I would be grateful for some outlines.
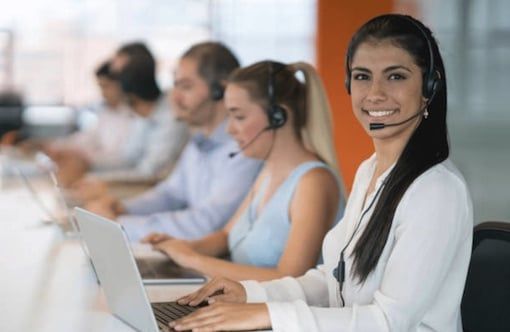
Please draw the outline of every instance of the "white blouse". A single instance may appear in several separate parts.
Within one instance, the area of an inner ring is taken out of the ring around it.
[[[243,281],[249,302],[267,302],[273,331],[365,331],[369,332],[380,331],[462,331],[460,304],[471,253],[473,220],[472,203],[465,181],[451,161],[447,160],[429,169],[415,180],[408,189],[397,207],[388,238],[379,261],[364,283],[360,284],[351,274],[352,260],[351,253],[371,216],[375,205],[366,214],[345,253],[345,279],[342,293],[345,304],[344,308],[340,299],[338,283],[332,272],[337,266],[341,250],[348,241],[357,225],[362,213],[369,205],[391,169],[377,178],[375,191],[364,200],[369,183],[375,170],[376,156],[374,155],[359,166],[343,218],[327,235],[323,244],[324,264],[298,278],[287,278],[261,283],[250,281]]]

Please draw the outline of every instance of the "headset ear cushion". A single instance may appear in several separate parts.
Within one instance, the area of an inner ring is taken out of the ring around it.
[[[219,83],[217,82],[213,82],[210,87],[210,96],[212,100],[217,101],[223,99],[224,94],[224,90],[223,86]]]
[[[276,129],[281,127],[286,123],[287,119],[287,114],[284,108],[278,105],[274,105],[270,108],[269,113],[269,122],[270,126],[272,129]]]
[[[441,83],[440,75],[438,71],[434,71],[430,76],[431,77],[427,77],[424,86],[423,96],[428,99],[433,98],[437,91],[438,90],[440,89]]]

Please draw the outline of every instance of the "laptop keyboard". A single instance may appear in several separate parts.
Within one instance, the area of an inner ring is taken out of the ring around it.
[[[152,308],[156,318],[159,328],[164,331],[168,330],[168,326],[169,322],[173,321],[182,317],[196,310],[199,307],[194,307],[185,305],[181,305],[176,302],[165,302],[163,303],[151,303]]]

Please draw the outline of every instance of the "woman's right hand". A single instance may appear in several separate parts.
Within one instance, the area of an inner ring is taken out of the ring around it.
[[[182,305],[187,305],[196,306],[204,302],[211,304],[217,302],[242,303],[246,303],[246,292],[243,286],[239,282],[224,278],[214,278],[200,289],[177,300],[178,303]]]

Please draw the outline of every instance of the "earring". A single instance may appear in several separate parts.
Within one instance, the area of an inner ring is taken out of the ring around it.
[[[429,109],[425,109],[424,114],[423,115],[425,119],[427,119],[429,115],[428,110]]]

